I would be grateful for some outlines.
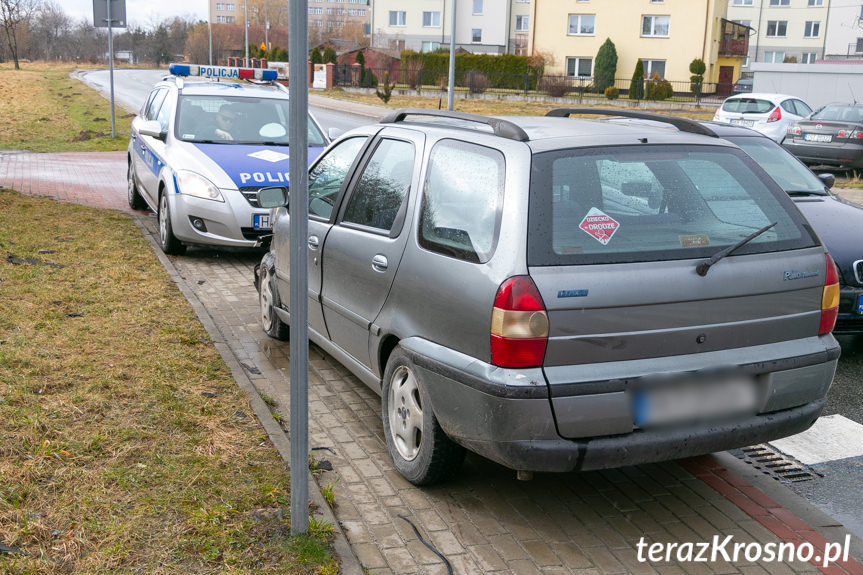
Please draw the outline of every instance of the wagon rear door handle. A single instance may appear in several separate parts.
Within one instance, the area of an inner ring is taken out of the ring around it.
[[[372,262],[372,267],[375,271],[382,272],[386,272],[388,265],[388,260],[384,255],[378,254],[373,257]]]

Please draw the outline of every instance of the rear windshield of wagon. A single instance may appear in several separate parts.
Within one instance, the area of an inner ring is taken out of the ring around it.
[[[535,154],[532,162],[528,244],[528,264],[536,266],[655,261],[708,257],[770,224],[775,225],[736,251],[735,255],[780,251],[815,246],[816,242],[793,203],[746,154],[734,148],[715,146],[674,146],[642,145],[636,146],[557,150]]]

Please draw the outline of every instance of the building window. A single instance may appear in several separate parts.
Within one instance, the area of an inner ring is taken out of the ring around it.
[[[440,27],[440,11],[427,11],[423,13],[423,27]]]
[[[857,38],[856,43],[855,53],[863,53],[863,38]]]
[[[644,77],[649,79],[656,75],[657,75],[661,78],[665,78],[666,68],[666,60],[654,60],[642,59],[642,62],[644,70]]]
[[[818,38],[820,35],[820,21],[805,21],[804,38]]]
[[[785,37],[787,32],[787,21],[767,21],[767,28],[766,37]]]
[[[592,77],[592,58],[567,57],[566,62],[566,75],[572,77]]]
[[[816,53],[803,53],[802,56],[802,63],[807,64],[811,64],[815,63],[816,59]]]
[[[811,7],[818,7],[823,6],[823,0],[808,0],[808,6]]]
[[[483,0],[473,0],[473,9],[472,14],[476,15],[480,15],[483,14]]]
[[[751,24],[751,20],[733,20],[733,22],[749,27]]]
[[[595,15],[579,14],[569,14],[569,28],[568,35],[593,35],[595,28]]]
[[[642,37],[669,37],[670,16],[643,16],[642,21]]]
[[[772,6],[789,6],[790,4],[790,0],[770,0],[769,5]]]
[[[529,30],[529,16],[524,15],[516,15],[516,21],[515,30],[519,32],[525,32]]]
[[[429,52],[433,52],[440,47],[440,42],[432,41],[423,41],[421,51],[425,53]]]
[[[753,6],[753,0],[733,0],[732,5],[735,6]]]
[[[782,51],[765,51],[764,61],[767,63],[780,63],[784,62],[785,57],[785,53]]]
[[[472,29],[472,43],[481,43],[482,41],[482,29]]]
[[[389,26],[406,26],[406,11],[389,11]]]

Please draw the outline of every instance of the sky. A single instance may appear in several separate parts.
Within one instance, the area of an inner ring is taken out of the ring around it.
[[[127,23],[144,28],[148,28],[152,25],[177,16],[184,17],[190,17],[196,20],[207,20],[208,0],[125,0]],[[100,1],[104,3],[107,0],[58,0],[58,4],[64,12],[76,20],[86,18],[88,22],[93,23],[93,1]]]

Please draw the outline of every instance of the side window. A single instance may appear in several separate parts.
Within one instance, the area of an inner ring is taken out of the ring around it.
[[[344,214],[343,221],[388,231],[390,231],[407,194],[411,183],[415,154],[413,144],[403,141],[385,139],[378,144],[353,191]]]
[[[156,119],[160,124],[162,133],[169,131],[170,125],[170,117],[174,107],[174,100],[171,98],[165,98],[161,107],[160,108]]]
[[[157,91],[150,101],[146,110],[145,115],[145,120],[156,120],[158,112],[167,94],[168,90],[163,88]]]
[[[365,136],[345,140],[330,150],[315,166],[309,174],[309,215],[326,219],[330,218],[340,189],[356,157],[366,140]]]
[[[496,245],[499,229],[505,177],[505,164],[503,155],[498,151],[470,143],[452,140],[445,140],[438,143],[431,152],[428,171],[424,185],[420,221],[419,244],[426,249],[470,262],[483,263],[490,259]]]
[[[812,110],[807,104],[800,100],[794,100],[795,106],[797,110],[797,115],[806,117],[812,113]]]

